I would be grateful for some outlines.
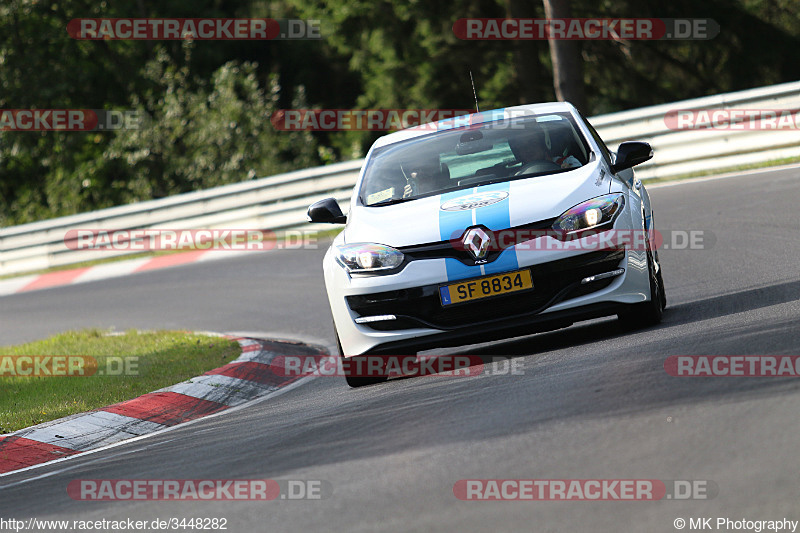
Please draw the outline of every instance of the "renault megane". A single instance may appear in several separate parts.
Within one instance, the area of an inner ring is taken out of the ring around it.
[[[652,148],[644,142],[624,142],[612,153],[588,121],[568,102],[519,106],[478,113],[391,133],[376,140],[365,159],[346,217],[334,199],[321,200],[309,208],[308,217],[311,222],[347,223],[323,259],[324,280],[342,357],[378,354],[415,354],[418,350],[488,341],[565,327],[582,320],[617,314],[626,326],[642,326],[660,322],[666,300],[658,255],[652,242],[653,218],[649,195],[631,168],[652,158]],[[350,386],[363,385],[380,379],[348,376]]]

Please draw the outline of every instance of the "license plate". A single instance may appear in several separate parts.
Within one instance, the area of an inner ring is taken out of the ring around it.
[[[533,289],[533,285],[530,270],[519,270],[475,279],[440,287],[440,297],[443,306],[515,292]]]

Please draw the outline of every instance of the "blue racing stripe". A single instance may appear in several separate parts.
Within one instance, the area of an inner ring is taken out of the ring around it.
[[[439,222],[440,236],[442,240],[450,240],[459,238],[467,228],[476,225],[482,225],[491,230],[504,230],[510,228],[509,198],[505,199],[499,202],[472,210],[452,211],[439,210]],[[451,281],[508,271],[518,268],[518,263],[515,250],[509,249],[501,253],[495,261],[485,264],[481,271],[481,265],[468,266],[453,258],[445,258],[448,281]],[[509,192],[509,182],[480,186],[476,192]],[[462,190],[446,193],[441,196],[440,205],[450,200],[471,194],[467,191]],[[473,212],[476,218],[473,223]]]
[[[480,208],[476,212],[476,224],[481,224],[494,231],[507,230],[510,226],[510,202],[508,196],[505,200]],[[486,274],[491,274],[513,270],[519,267],[515,250],[511,249],[507,249],[494,261],[483,266]],[[499,183],[487,185],[479,188],[478,192],[509,192],[510,182]]]
[[[446,211],[439,209],[439,222],[440,236],[441,240],[446,241],[459,238],[463,234],[464,230],[472,225],[472,210]],[[448,281],[480,276],[480,267],[470,267],[453,258],[445,258]],[[469,190],[459,190],[442,194],[440,200],[440,205],[450,200],[471,194]]]

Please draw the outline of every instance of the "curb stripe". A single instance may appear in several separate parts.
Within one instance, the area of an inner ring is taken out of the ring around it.
[[[158,431],[223,411],[227,409],[268,395],[300,380],[303,376],[277,376],[269,364],[277,355],[322,355],[321,351],[309,346],[293,342],[265,341],[231,336],[239,342],[242,352],[238,359],[222,367],[173,386],[96,410],[41,424],[0,437],[0,475],[102,447]]]
[[[69,284],[74,280],[88,271],[90,267],[75,269],[44,274],[38,277],[22,287],[16,292],[23,292],[31,290],[41,289],[56,286]]]
[[[168,426],[175,425],[229,408],[219,403],[196,398],[173,392],[157,392],[143,395],[137,398],[109,406],[102,409],[104,411],[149,421]]]
[[[218,403],[227,406],[233,406],[245,402],[254,397],[258,397],[271,388],[256,383],[221,375],[201,375],[186,382],[155,392],[173,392],[200,399]]]
[[[163,426],[148,421],[116,414],[93,411],[50,424],[26,429],[19,432],[18,435],[38,442],[62,447],[78,451],[83,451],[111,444],[133,437],[159,430]]]
[[[5,473],[78,453],[77,451],[62,447],[43,443],[22,437],[16,436],[0,437],[0,473]]]
[[[139,258],[113,262],[105,264],[96,265],[89,268],[87,272],[73,280],[72,283],[81,283],[117,277],[122,277],[133,273],[141,266],[149,262],[151,258]]]
[[[273,387],[283,386],[303,376],[290,377],[277,375],[272,371],[272,367],[262,363],[251,361],[245,362],[234,362],[217,369],[208,372],[204,375],[221,375],[257,383]]]
[[[203,255],[207,253],[207,250],[196,250],[192,251],[170,254],[156,257],[135,269],[134,272],[141,272],[145,271],[190,263],[198,260]]]
[[[161,256],[130,259],[87,267],[70,269],[42,274],[32,274],[0,280],[0,296],[36,290],[127,276],[136,273],[188,264],[201,261],[226,258],[245,253],[245,251],[220,251],[216,254],[214,250],[195,250]]]

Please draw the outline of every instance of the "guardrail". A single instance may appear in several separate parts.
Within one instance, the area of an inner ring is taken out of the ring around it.
[[[325,197],[335,197],[342,205],[348,202],[363,161],[357,160],[308,169],[166,198],[0,229],[0,275],[10,274],[66,265],[78,262],[134,253],[128,250],[104,251],[72,250],[63,242],[67,231],[81,229],[108,230],[153,228],[186,229],[284,229],[305,226],[305,211],[312,202]],[[655,158],[637,168],[637,175],[642,179],[671,177],[692,173],[722,170],[736,166],[800,156],[800,131],[790,129],[767,131],[726,129],[688,130],[670,129],[665,118],[668,112],[678,110],[751,109],[800,110],[800,81],[779,85],[695,99],[594,117],[591,121],[612,150],[621,142],[628,140],[643,140],[651,143],[655,150]]]
[[[612,150],[621,142],[628,140],[648,141],[654,148],[653,160],[635,168],[639,179],[665,178],[710,171],[719,171],[740,166],[800,156],[800,129],[777,129],[769,131],[746,128],[747,123],[739,123],[743,129],[670,129],[665,118],[670,111],[683,110],[705,111],[734,109],[747,110],[774,110],[793,111],[795,118],[800,117],[800,81],[701,98],[599,116],[589,119]]]

